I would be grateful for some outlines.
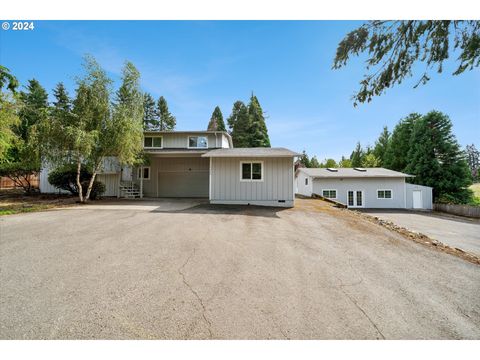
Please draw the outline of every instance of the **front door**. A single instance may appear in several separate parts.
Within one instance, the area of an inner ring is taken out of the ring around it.
[[[354,208],[355,207],[364,207],[363,195],[363,191],[357,190],[349,190],[347,196],[347,203],[348,207]]]

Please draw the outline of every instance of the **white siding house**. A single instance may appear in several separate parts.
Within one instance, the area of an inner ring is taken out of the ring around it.
[[[403,208],[432,209],[432,188],[424,186],[408,184],[405,179],[413,176],[406,174],[382,168],[338,168],[333,169],[325,168],[299,168],[296,173],[296,187],[299,194],[306,196],[311,196],[315,194],[340,202],[351,208]]]
[[[106,158],[97,179],[105,184],[106,188],[105,196],[130,197],[168,197],[209,198],[212,204],[245,204],[290,207],[294,205],[294,175],[293,160],[298,154],[283,148],[246,148],[234,149],[230,135],[226,132],[212,131],[151,131],[144,133],[144,150],[148,160],[146,164],[137,168],[122,167],[114,157]],[[48,183],[48,174],[51,169],[45,166],[40,176],[40,192],[59,192]]]
[[[238,149],[226,149],[210,151],[202,157],[210,158],[210,184],[209,199],[212,204],[244,204],[289,207],[294,207],[294,159],[298,154],[283,148],[240,148]]]

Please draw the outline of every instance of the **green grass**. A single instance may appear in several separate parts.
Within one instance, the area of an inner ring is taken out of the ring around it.
[[[474,198],[472,202],[472,205],[480,206],[480,183],[475,183],[469,187],[474,193]]]
[[[55,207],[51,205],[45,205],[39,204],[41,205],[34,205],[26,207],[24,206],[17,206],[15,205],[2,208],[0,208],[0,216],[7,215],[17,214],[22,213],[26,213],[40,211],[44,210]]]

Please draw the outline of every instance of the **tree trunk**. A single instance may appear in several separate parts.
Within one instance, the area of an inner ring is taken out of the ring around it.
[[[90,196],[94,181],[98,171],[99,165],[96,165],[94,168],[92,176],[89,182],[89,183],[85,198],[85,202],[89,200]]]
[[[80,202],[83,203],[84,201],[83,195],[83,191],[80,179],[81,169],[81,162],[79,157],[77,160],[77,172],[76,181],[79,197]]]

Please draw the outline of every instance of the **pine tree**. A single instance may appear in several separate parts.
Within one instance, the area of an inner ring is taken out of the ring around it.
[[[158,125],[159,123],[158,130],[161,131],[174,131],[176,124],[176,119],[169,111],[167,101],[162,95],[157,102],[157,107],[156,111],[158,119]]]
[[[417,120],[421,119],[421,115],[417,113],[412,113],[398,123],[395,127],[391,135],[389,143],[383,159],[383,166],[389,169],[402,172],[404,171],[408,164],[407,154],[410,148],[410,141],[414,126]]]
[[[143,122],[144,130],[155,130],[159,128],[159,123],[158,118],[155,107],[155,101],[153,97],[148,93],[144,93],[143,98],[143,107],[144,113]]]
[[[416,120],[412,134],[408,156],[408,164],[405,171],[415,176],[412,182],[433,187],[434,200],[445,195],[464,201],[465,196],[468,196],[466,187],[471,184],[471,178],[468,166],[463,153],[455,137],[452,132],[452,125],[448,116],[440,112],[432,111],[421,118]]]
[[[376,142],[374,148],[373,153],[375,156],[379,161],[379,162],[378,166],[383,166],[385,158],[385,155],[388,148],[390,137],[390,133],[388,130],[387,126],[384,126],[383,130]]]
[[[250,147],[271,147],[270,142],[266,125],[263,111],[256,96],[252,94],[248,108],[248,114],[250,118]]]
[[[231,134],[231,132],[232,132],[236,122],[237,122],[239,113],[241,108],[246,105],[241,101],[236,101],[233,106],[232,112],[230,116],[227,119],[227,123]]]
[[[208,131],[226,131],[226,127],[224,122],[222,113],[219,107],[217,106],[216,106],[213,112],[207,128]]]
[[[355,149],[352,153],[350,157],[352,167],[361,167],[362,165],[362,161],[364,156],[364,152],[359,141],[358,141]]]
[[[308,168],[312,167],[310,165],[310,161],[308,156],[305,150],[303,150],[302,154],[299,158],[299,162],[302,166],[303,167]]]
[[[250,132],[251,125],[247,107],[242,103],[239,108],[238,107],[234,120],[231,115],[233,127],[231,134],[234,147],[250,147]]]
[[[65,124],[69,124],[73,121],[72,112],[72,108],[73,104],[71,99],[63,83],[59,82],[53,90],[53,94],[55,99],[52,103],[51,112],[51,116]]]
[[[20,135],[23,140],[27,140],[29,131],[31,127],[39,123],[46,115],[48,107],[48,95],[46,91],[36,79],[29,80],[26,88],[26,92],[21,91],[20,97],[24,105],[20,112],[19,116],[21,121],[21,123],[18,130]]]

